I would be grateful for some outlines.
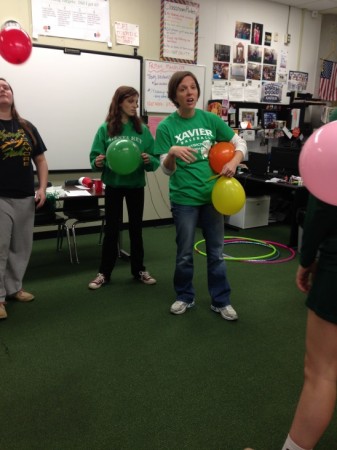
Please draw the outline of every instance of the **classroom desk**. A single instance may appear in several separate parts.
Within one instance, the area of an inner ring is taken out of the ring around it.
[[[266,178],[252,175],[253,174],[242,173],[235,176],[236,179],[241,183],[245,190],[247,196],[252,196],[271,195],[275,194],[285,198],[291,202],[291,205],[289,213],[290,223],[290,233],[288,246],[293,247],[297,247],[298,243],[298,211],[306,206],[308,197],[308,191],[304,186],[300,186],[286,182],[276,182],[266,181]]]

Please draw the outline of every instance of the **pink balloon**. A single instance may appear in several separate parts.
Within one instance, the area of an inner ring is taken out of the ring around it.
[[[15,64],[20,64],[26,61],[29,57],[31,53],[32,49],[32,43],[29,35],[25,31],[20,28],[16,27],[4,27],[0,32],[0,54],[4,59],[10,63]]]
[[[336,143],[337,139],[337,121],[333,121],[317,129],[308,139],[305,143],[301,151],[299,159],[299,170],[304,184],[313,195],[322,201],[337,206],[337,147]]]

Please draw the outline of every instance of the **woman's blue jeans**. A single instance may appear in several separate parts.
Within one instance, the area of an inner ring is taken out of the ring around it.
[[[205,240],[207,257],[207,272],[208,288],[212,301],[212,305],[219,307],[230,305],[230,294],[231,290],[227,279],[226,266],[223,255],[224,243],[224,217],[210,204],[198,206],[189,206],[172,203],[171,207],[176,230],[176,242],[177,246],[176,263],[174,278],[174,286],[176,294],[176,299],[189,303],[193,302],[195,298],[195,291],[193,285],[193,276],[194,268],[193,259],[195,239],[195,232],[197,225],[201,226],[203,236]]]

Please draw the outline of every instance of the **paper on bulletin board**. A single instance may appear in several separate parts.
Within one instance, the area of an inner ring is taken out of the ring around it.
[[[139,47],[139,25],[122,22],[115,22],[115,35],[117,44],[128,45],[136,47]]]
[[[244,91],[244,98],[246,102],[260,103],[261,91],[261,85],[259,82],[255,82],[251,80],[250,79],[251,83],[250,84],[245,86]]]
[[[212,83],[212,99],[228,99],[229,93],[229,84],[227,81],[223,80],[213,80]]]
[[[243,102],[244,100],[244,87],[242,82],[231,82],[230,86],[229,87],[229,100],[238,102],[239,101]]]
[[[33,33],[34,36],[53,36],[65,38],[89,40],[100,42],[110,42],[110,22],[109,3],[105,0],[97,0],[94,2],[84,2],[81,0],[51,0],[35,0],[31,2],[32,11]]]
[[[244,140],[249,141],[255,141],[255,130],[249,130],[245,129],[247,130],[240,131],[240,135]]]

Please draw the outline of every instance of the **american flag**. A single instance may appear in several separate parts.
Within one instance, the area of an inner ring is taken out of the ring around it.
[[[319,96],[322,100],[333,101],[337,101],[337,63],[327,60],[323,60],[323,65],[322,70],[320,76],[319,92]]]

